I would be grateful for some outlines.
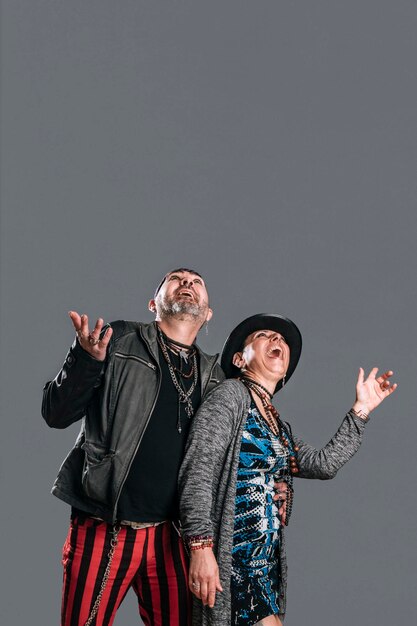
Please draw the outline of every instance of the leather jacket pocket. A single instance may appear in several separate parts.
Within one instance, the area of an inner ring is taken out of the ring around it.
[[[100,445],[86,440],[81,447],[84,452],[84,462],[82,474],[82,484],[85,494],[90,498],[98,502],[104,503],[108,504],[108,496],[113,464],[114,452]]]

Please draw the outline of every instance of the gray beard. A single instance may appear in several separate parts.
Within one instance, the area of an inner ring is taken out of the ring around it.
[[[196,303],[184,301],[176,302],[178,301],[169,301],[160,299],[158,303],[159,304],[160,312],[161,317],[180,317],[184,315],[191,317],[196,320],[203,317],[204,312],[200,306]]]

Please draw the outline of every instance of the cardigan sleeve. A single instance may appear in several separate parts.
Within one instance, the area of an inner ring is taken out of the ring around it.
[[[238,419],[240,404],[235,381],[227,380],[216,387],[207,396],[194,417],[187,443],[185,455],[179,474],[180,516],[184,539],[196,536],[213,536],[213,525],[211,517],[213,498],[213,494],[217,490],[225,459]]]
[[[294,437],[294,444],[300,448],[297,455],[299,470],[298,477],[320,479],[324,480],[334,478],[337,472],[346,462],[350,460],[360,447],[367,421],[357,417],[352,412],[348,412],[334,436],[322,449],[318,450],[296,437]]]

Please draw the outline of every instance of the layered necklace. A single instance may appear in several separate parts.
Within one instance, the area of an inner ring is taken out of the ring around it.
[[[293,476],[299,472],[297,460],[298,445],[295,447],[290,431],[282,421],[278,412],[272,404],[273,393],[272,395],[268,389],[253,379],[247,376],[242,376],[240,379],[244,385],[260,399],[265,413],[265,420],[273,434],[279,438],[282,445],[287,462],[285,470],[285,475],[282,477],[287,486],[286,511],[286,525],[288,525],[289,519],[292,511],[293,499]]]
[[[167,337],[158,326],[157,339],[170,373],[171,378],[178,395],[177,432],[182,433],[181,416],[181,404],[185,405],[184,409],[189,419],[194,415],[194,409],[191,398],[197,386],[198,380],[198,374],[197,351],[195,347],[186,346]],[[173,363],[170,356],[170,352],[180,358],[179,368]],[[191,385],[188,390],[185,388],[183,380],[192,379]],[[185,366],[189,365],[189,371],[183,370],[183,361]]]

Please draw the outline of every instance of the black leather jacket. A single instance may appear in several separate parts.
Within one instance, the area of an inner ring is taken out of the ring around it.
[[[100,362],[93,358],[75,341],[66,357],[65,363],[55,379],[45,385],[43,394],[42,415],[50,427],[63,428],[82,418],[82,426],[74,446],[64,461],[52,489],[53,494],[73,506],[111,522],[115,522],[118,501],[123,486],[155,405],[160,385],[160,371],[156,327],[155,323],[148,323],[118,321],[111,324],[114,332],[108,347],[106,362]],[[216,363],[218,355],[210,356],[199,350],[202,398],[224,378],[222,370]]]

